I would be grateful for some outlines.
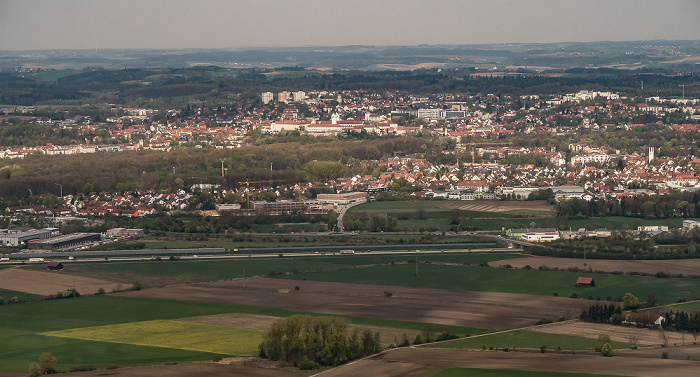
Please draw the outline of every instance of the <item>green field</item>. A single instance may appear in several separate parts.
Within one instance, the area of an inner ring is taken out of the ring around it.
[[[221,354],[236,356],[255,356],[258,352],[258,346],[262,340],[261,331],[256,330],[165,320],[154,320],[141,322],[72,329],[40,333],[39,335],[76,339],[146,346],[152,346]]]
[[[35,361],[42,352],[49,352],[58,358],[57,370],[66,371],[72,366],[76,358],[81,358],[83,363],[103,368],[111,364],[122,366],[144,365],[211,360],[218,355],[233,355],[250,354],[253,344],[249,340],[242,343],[235,341],[236,337],[242,335],[247,339],[259,339],[259,332],[255,330],[224,328],[169,321],[175,319],[214,314],[233,313],[255,314],[282,317],[298,314],[320,315],[313,313],[302,313],[271,307],[133,298],[105,295],[56,300],[31,302],[0,306],[0,318],[4,319],[0,327],[0,371],[26,372],[30,362]],[[349,323],[359,325],[389,327],[413,330],[423,329],[427,324],[421,323],[354,317],[345,317]],[[457,334],[482,334],[490,330],[451,326],[451,330]],[[157,325],[168,325],[166,333],[157,333]],[[70,338],[42,335],[46,333],[69,335]],[[204,344],[198,344],[199,335],[206,333]],[[445,326],[430,324],[437,332]]]
[[[251,258],[212,260],[150,261],[90,263],[76,263],[66,264],[65,271],[67,273],[99,278],[127,284],[148,277],[169,277],[185,283],[221,280],[254,276],[268,275],[272,272],[310,271],[347,269],[352,267],[395,262],[404,262],[415,259],[415,255],[375,255],[358,253],[354,255],[340,256],[292,257],[278,258]],[[447,263],[465,263],[476,264],[523,256],[519,254],[471,253],[445,253],[420,256],[421,259]],[[38,269],[41,267],[30,267]]]
[[[691,302],[685,303],[669,306],[669,309],[676,311],[677,310],[689,310],[700,311],[700,301],[694,301],[696,302]]]
[[[14,291],[0,288],[0,295],[4,300],[6,304],[11,298],[16,297],[21,301],[35,300],[44,298],[42,296],[29,293]]]
[[[307,272],[290,275],[275,276],[284,279],[303,279],[321,281],[431,288],[530,294],[551,296],[556,293],[563,297],[568,297],[575,293],[580,298],[592,298],[623,297],[628,291],[643,300],[651,290],[656,292],[660,303],[672,303],[681,295],[689,298],[700,296],[700,281],[695,279],[667,279],[622,275],[586,273],[585,274],[560,271],[539,271],[535,265],[533,270],[444,265],[420,263],[418,267],[419,277],[415,277],[416,265],[409,264],[384,265],[333,271]],[[581,275],[593,277],[597,286],[588,288],[575,286],[576,279]],[[425,255],[418,258],[423,261],[430,260],[430,256]]]
[[[617,377],[612,375],[602,375],[573,373],[553,372],[531,371],[516,370],[494,369],[464,368],[450,367],[429,375],[426,377]]]
[[[49,331],[56,331],[89,326],[101,326],[113,324],[160,319],[172,319],[200,315],[226,313],[230,311],[230,307],[223,305],[156,300],[144,300],[119,297],[97,296],[85,296],[77,298],[45,301],[38,301],[0,307],[0,317],[4,319],[0,327],[0,369],[10,371],[26,371],[30,362],[35,361],[41,352],[50,352],[58,358],[58,370],[68,370],[76,358],[80,357],[84,363],[103,368],[110,364],[124,366],[135,365],[158,364],[176,361],[181,362],[203,360],[210,360],[216,355],[212,353],[153,347],[50,337],[37,334]]]
[[[431,348],[464,349],[490,349],[518,348],[540,349],[544,344],[550,350],[555,350],[559,347],[563,350],[593,350],[597,343],[597,339],[591,339],[566,335],[550,334],[520,330],[460,339],[447,342],[423,346]],[[612,342],[613,349],[618,349],[629,348],[629,344],[618,342]]]

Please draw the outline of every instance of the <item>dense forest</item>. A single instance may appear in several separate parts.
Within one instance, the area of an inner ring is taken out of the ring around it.
[[[209,93],[214,89],[225,98],[230,94],[255,93],[286,90],[325,91],[355,90],[378,91],[409,91],[416,94],[430,95],[436,93],[487,93],[516,96],[527,94],[549,95],[575,92],[582,89],[595,90],[609,90],[628,95],[643,95],[650,92],[663,97],[680,95],[680,85],[698,82],[698,74],[674,75],[662,70],[617,70],[605,69],[578,71],[563,75],[549,76],[526,71],[509,75],[495,76],[474,75],[474,69],[418,69],[411,71],[353,71],[326,73],[315,71],[300,72],[281,69],[225,69],[213,66],[190,68],[154,69],[126,69],[118,70],[88,69],[70,74],[55,81],[45,81],[39,77],[23,77],[11,72],[0,73],[0,104],[31,105],[56,102],[67,103],[77,99],[82,103],[89,103],[91,98],[101,97],[125,105],[138,105],[154,99],[164,99],[169,106],[179,97]],[[685,89],[688,96],[700,96],[700,86],[689,86]],[[644,81],[645,93],[640,88],[640,81]]]
[[[93,154],[65,156],[52,156],[34,155],[21,160],[0,160],[0,198],[22,198],[32,194],[57,193],[57,184],[62,185],[64,194],[73,194],[81,192],[122,191],[141,189],[175,189],[199,183],[216,183],[228,188],[240,187],[247,180],[291,184],[308,181],[325,181],[361,173],[376,174],[380,171],[361,165],[360,160],[391,157],[393,153],[400,155],[415,153],[438,153],[444,149],[443,140],[439,138],[410,136],[370,140],[344,140],[301,137],[284,142],[251,146],[235,149],[198,148],[178,147],[169,152],[151,151],[100,152]],[[222,164],[226,170],[223,178],[221,172]]]

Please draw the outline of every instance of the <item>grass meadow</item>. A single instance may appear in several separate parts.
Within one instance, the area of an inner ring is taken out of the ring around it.
[[[593,350],[598,340],[586,338],[565,335],[540,333],[522,330],[505,332],[475,337],[463,338],[451,341],[424,346],[431,348],[464,349],[474,349],[499,350],[506,348],[520,348],[539,349],[544,345],[550,350],[555,350],[559,348],[562,350]],[[613,349],[629,348],[630,344],[618,342],[612,342]]]
[[[352,283],[463,290],[514,293],[568,297],[574,294],[579,298],[602,299],[609,297],[621,297],[629,292],[644,300],[650,291],[655,291],[660,303],[673,303],[679,296],[700,298],[700,280],[692,279],[661,278],[606,274],[587,273],[583,274],[560,271],[547,271],[455,265],[446,265],[419,263],[418,270],[419,277],[415,276],[416,264],[384,265],[333,271],[306,272],[297,274],[276,276],[280,278]],[[575,282],[580,275],[593,277],[596,282],[596,287],[576,287]],[[431,260],[430,255],[419,256],[419,261]]]
[[[427,376],[428,377],[510,377],[617,377],[612,375],[603,375],[589,374],[573,373],[553,372],[531,371],[516,370],[494,369],[464,368],[449,367]]]

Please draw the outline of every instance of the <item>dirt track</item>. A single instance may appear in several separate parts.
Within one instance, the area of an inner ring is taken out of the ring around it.
[[[80,294],[94,294],[101,288],[109,292],[118,285],[112,282],[92,278],[63,274],[61,272],[49,271],[34,271],[21,268],[9,268],[0,270],[0,287],[11,290],[41,295],[47,295],[75,287]]]
[[[596,354],[577,354],[526,352],[471,351],[417,348],[403,348],[386,352],[376,356],[330,370],[318,375],[324,377],[361,376],[405,377],[422,377],[450,366],[468,368],[493,368],[515,370],[522,370],[633,376],[663,376],[686,377],[697,376],[700,365],[693,361],[668,360],[645,358],[636,358],[620,357],[606,358]]]
[[[588,259],[583,267],[583,259],[532,256],[531,258],[522,258],[502,260],[493,263],[500,265],[510,264],[511,266],[519,268],[529,265],[533,268],[537,268],[544,265],[552,268],[556,267],[563,269],[569,267],[590,268],[594,271],[598,270],[608,272],[619,271],[626,272],[642,272],[654,274],[660,271],[670,274],[700,275],[700,259],[664,260],[606,260]]]
[[[119,295],[154,298],[281,307],[289,310],[340,315],[401,320],[490,329],[505,329],[530,325],[543,318],[557,319],[562,315],[568,318],[576,318],[582,309],[589,306],[589,301],[566,298],[517,294],[433,289],[422,289],[398,287],[259,278],[235,280],[196,286],[181,286],[149,289],[140,291],[119,293]],[[394,297],[385,297],[384,291],[391,291]],[[299,292],[293,289],[299,285]]]

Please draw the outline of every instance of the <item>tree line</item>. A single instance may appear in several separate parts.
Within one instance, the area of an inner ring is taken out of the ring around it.
[[[581,218],[611,216],[621,216],[651,219],[694,218],[700,217],[700,192],[685,192],[674,191],[665,195],[643,195],[606,200],[598,198],[588,201],[580,199],[561,200],[556,205],[557,216],[569,218]]]

